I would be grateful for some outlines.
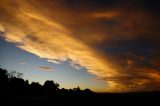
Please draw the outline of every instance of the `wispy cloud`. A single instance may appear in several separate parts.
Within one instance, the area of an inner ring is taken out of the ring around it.
[[[37,69],[43,71],[53,71],[54,69],[50,67],[42,66],[38,66]]]
[[[24,65],[28,63],[25,62],[21,62],[18,64]]]

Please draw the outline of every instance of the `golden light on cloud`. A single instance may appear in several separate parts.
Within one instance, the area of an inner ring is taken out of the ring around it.
[[[88,72],[95,75],[100,79],[105,80],[108,84],[106,91],[114,91],[118,92],[120,91],[124,92],[129,91],[136,90],[142,87],[145,87],[151,83],[153,80],[155,84],[160,82],[160,75],[158,72],[151,70],[146,71],[139,69],[134,69],[130,70],[120,67],[120,65],[112,62],[108,57],[108,55],[103,56],[100,52],[95,50],[95,48],[87,44],[80,39],[75,35],[73,29],[66,27],[66,24],[64,25],[55,18],[55,20],[50,14],[59,14],[55,11],[49,11],[43,7],[41,8],[42,12],[35,7],[37,6],[33,1],[33,5],[26,1],[20,0],[11,1],[9,0],[0,0],[0,11],[2,15],[0,18],[0,31],[5,32],[4,37],[6,41],[11,42],[16,44],[16,46],[30,53],[32,53],[42,58],[46,58],[50,62],[57,64],[64,61],[71,60],[71,64],[74,68],[79,69],[78,66],[85,67]],[[97,12],[91,15],[94,18],[103,18],[112,19],[119,16],[119,12],[114,12],[112,11],[107,13]],[[105,37],[99,33],[98,37],[103,39],[97,40],[101,43]],[[43,70],[49,70],[52,68],[42,67],[38,67],[38,69]],[[86,39],[88,35],[88,39],[89,41],[92,33],[85,33]],[[134,65],[134,61],[128,60],[126,64]],[[66,13],[66,20],[70,16]],[[130,71],[137,71],[134,73]],[[94,38],[96,41],[96,37],[91,37]],[[74,25],[78,25],[73,23],[71,22]],[[84,22],[86,22],[87,18]],[[97,30],[91,30],[96,31]],[[94,41],[91,42],[94,43]]]
[[[97,18],[101,18],[112,19],[117,17],[121,14],[117,12],[112,11],[114,12],[109,11],[111,12],[100,12],[91,14],[92,17]]]
[[[96,75],[100,77],[106,77],[114,76],[119,73],[117,71],[112,68],[97,54],[90,48],[86,45],[75,39],[70,36],[71,32],[69,31],[64,30],[64,26],[63,28],[60,24],[55,23],[54,20],[50,21],[46,19],[42,16],[30,13],[27,13],[21,9],[21,12],[18,14],[14,14],[16,18],[16,20],[21,21],[21,23],[16,23],[18,24],[14,25],[11,23],[2,23],[7,25],[7,27],[4,26],[5,29],[9,31],[6,32],[5,38],[7,41],[17,43],[17,47],[18,47],[29,52],[34,54],[40,57],[41,58],[46,58],[50,60],[48,61],[54,60],[58,60],[62,62],[68,60],[66,59],[71,59],[73,63],[71,64],[78,64],[81,66],[86,68],[88,72]],[[33,12],[37,11],[31,10],[29,11]],[[8,7],[5,8],[8,9]]]
[[[44,71],[53,71],[55,69],[48,67],[44,66],[40,66],[36,68],[39,70]]]

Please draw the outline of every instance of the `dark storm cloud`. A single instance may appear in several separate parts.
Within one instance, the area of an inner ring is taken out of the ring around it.
[[[51,60],[55,63],[54,59],[60,62],[69,59],[73,62],[72,66],[78,65],[78,67],[83,66],[90,73],[94,74],[100,79],[108,82],[110,91],[121,91],[125,92],[130,91],[149,90],[159,90],[160,74],[159,62],[160,62],[160,45],[159,41],[160,37],[159,22],[160,17],[159,12],[160,8],[159,1],[149,0],[84,0],[39,0],[35,1],[31,0],[25,1],[17,0],[13,1],[5,0],[0,0],[0,11],[2,15],[0,15],[0,31],[5,30],[5,39],[10,42],[18,43],[20,48],[37,55],[42,58],[47,58],[49,62]]]

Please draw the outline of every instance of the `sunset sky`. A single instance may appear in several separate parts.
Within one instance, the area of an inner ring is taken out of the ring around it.
[[[151,91],[160,90],[160,20],[160,3],[155,0],[0,0],[0,66],[11,71],[15,70],[24,74],[24,79],[28,79],[30,81],[36,81],[43,84],[45,80],[53,80],[59,83],[61,88],[73,88],[79,86],[83,89],[88,88],[97,92],[122,92],[145,91]]]

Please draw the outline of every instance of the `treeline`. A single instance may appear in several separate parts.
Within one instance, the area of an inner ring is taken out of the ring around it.
[[[6,69],[0,68],[0,94],[5,94],[11,95],[9,94],[24,95],[80,95],[89,95],[94,93],[89,89],[81,90],[80,87],[75,88],[71,89],[66,89],[64,88],[60,89],[59,86],[61,86],[57,83],[51,80],[47,80],[43,85],[39,84],[39,82],[33,82],[29,84],[29,81],[23,79],[23,74],[15,71],[11,72],[8,72]]]
[[[116,106],[122,105],[125,106],[135,106],[139,105],[144,106],[155,106],[160,105],[159,101],[160,99],[160,92],[142,92],[122,93],[95,93],[88,89],[82,90],[78,87],[73,89],[67,89],[63,88],[61,89],[59,88],[59,84],[51,80],[48,80],[42,85],[37,82],[34,82],[30,83],[26,80],[23,79],[23,75],[22,73],[18,73],[14,71],[12,72],[8,72],[7,70],[0,68],[0,106],[30,106],[34,105],[43,106],[93,106],[109,106],[107,105]]]

